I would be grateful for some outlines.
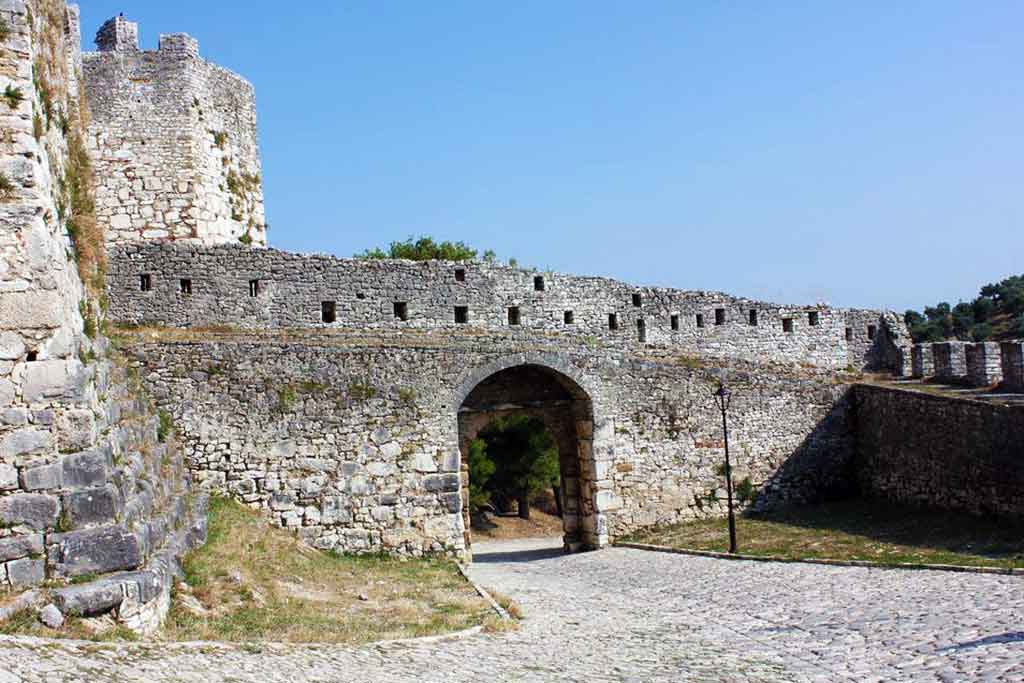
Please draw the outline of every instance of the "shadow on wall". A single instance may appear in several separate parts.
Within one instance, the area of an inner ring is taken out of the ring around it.
[[[846,499],[858,493],[850,408],[850,392],[847,388],[824,417],[760,488],[757,499],[749,511],[757,513],[792,504],[821,502]]]

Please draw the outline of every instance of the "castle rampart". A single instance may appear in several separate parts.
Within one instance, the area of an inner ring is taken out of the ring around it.
[[[252,85],[237,75],[200,58],[198,42],[186,34],[161,35],[158,50],[139,50],[137,25],[119,17],[104,24],[96,38],[99,51],[82,55],[83,76],[92,119],[88,134],[97,177],[97,212],[111,244],[143,240],[182,240],[205,244],[240,242],[260,246],[267,244],[256,123],[255,97]]]
[[[182,327],[230,326],[253,330],[358,328],[366,330],[441,329],[453,335],[498,334],[526,340],[532,335],[560,335],[569,347],[601,345],[632,349],[663,345],[681,353],[807,364],[836,369],[899,370],[898,358],[910,356],[894,344],[908,339],[901,320],[891,314],[813,306],[788,306],[732,297],[721,293],[640,287],[614,280],[526,270],[488,263],[420,262],[346,259],[259,249],[161,244],[131,244],[111,249],[108,282],[111,317],[124,323]]]

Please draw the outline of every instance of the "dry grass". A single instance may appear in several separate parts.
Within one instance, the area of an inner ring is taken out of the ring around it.
[[[1024,568],[1024,524],[949,512],[895,505],[874,501],[853,500],[841,502],[791,508],[756,517],[744,515],[737,520],[738,551],[743,554],[803,558],[874,561],[884,564],[917,563]],[[679,548],[725,552],[728,547],[727,525],[724,519],[699,521],[637,533],[623,540],[663,545]]]
[[[185,559],[189,589],[177,592],[163,636],[172,640],[197,640],[353,643],[439,634],[484,624],[492,612],[450,561],[441,559],[401,560],[376,556],[357,557],[333,555],[310,549],[285,531],[271,527],[260,515],[232,501],[217,499],[212,502],[210,541]],[[200,616],[184,607],[190,595],[207,614]]]

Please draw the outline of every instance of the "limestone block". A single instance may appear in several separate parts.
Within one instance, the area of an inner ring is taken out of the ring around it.
[[[64,624],[64,617],[55,604],[48,604],[40,613],[39,618],[41,623],[51,629],[58,629]]]
[[[413,459],[413,469],[419,472],[436,472],[438,469],[434,459],[429,454],[420,452],[416,454]]]
[[[42,533],[38,534],[31,534],[0,539],[0,562],[5,562],[35,555],[41,555],[44,550]]]
[[[52,446],[52,435],[49,431],[32,427],[25,427],[8,433],[0,438],[0,457],[11,458],[48,449]]]
[[[45,562],[40,559],[25,558],[7,563],[7,569],[8,579],[12,587],[16,589],[40,585],[45,579]]]
[[[56,497],[43,494],[24,493],[0,497],[0,524],[8,526],[23,526],[37,530],[43,530],[54,527],[57,521],[58,513],[58,501]]]
[[[59,291],[35,291],[0,292],[0,330],[52,329],[60,326],[63,321],[63,298]]]
[[[23,371],[23,397],[26,403],[37,403],[55,399],[60,400],[81,400],[85,393],[89,377],[87,370],[78,359],[56,360],[27,363]]]
[[[112,581],[102,581],[75,586],[71,586],[53,591],[52,595],[54,602],[63,614],[72,616],[91,617],[106,613],[121,604],[124,594],[120,584]]]
[[[50,552],[48,554],[51,569],[56,576],[71,577],[92,573],[106,573],[115,571],[135,569],[140,566],[143,560],[142,548],[139,538],[122,527],[116,525],[52,535],[49,539]]]
[[[22,470],[22,488],[27,491],[36,491],[60,488],[62,485],[62,469],[58,463],[26,468]]]
[[[71,488],[88,487],[100,485],[106,482],[111,453],[109,448],[104,447],[92,449],[64,457],[61,462],[64,486]]]
[[[78,528],[93,525],[114,523],[123,508],[121,497],[115,485],[109,484],[103,487],[92,489],[85,489],[68,494],[63,497],[63,507],[67,516],[74,528]]]
[[[59,413],[56,420],[56,431],[58,438],[60,450],[64,451],[88,448],[92,444],[97,436],[96,429],[96,417],[93,411],[84,409],[74,409]]]
[[[0,407],[5,407],[10,405],[13,403],[16,396],[15,385],[9,380],[4,378],[0,378]]]
[[[18,488],[18,474],[17,470],[13,465],[5,463],[0,463],[0,491],[8,491]]]
[[[0,334],[0,360],[18,360],[25,354],[25,346],[21,336],[14,332],[4,332]]]
[[[130,230],[132,226],[131,216],[124,214],[117,214],[110,217],[110,227],[115,230]]]

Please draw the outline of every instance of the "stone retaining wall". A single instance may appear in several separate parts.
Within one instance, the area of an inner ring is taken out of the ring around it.
[[[1024,343],[1018,342],[1008,342],[1001,344],[1002,366],[1002,371],[1006,388],[1018,391],[1024,391]]]
[[[1003,378],[1002,367],[1002,360],[999,343],[993,342],[982,342],[966,345],[965,349],[968,383],[973,386],[982,387],[991,387],[1000,384]]]
[[[1024,519],[1024,406],[1011,407],[877,386],[857,385],[853,391],[854,421],[856,432],[856,470],[863,493],[900,502]]]

